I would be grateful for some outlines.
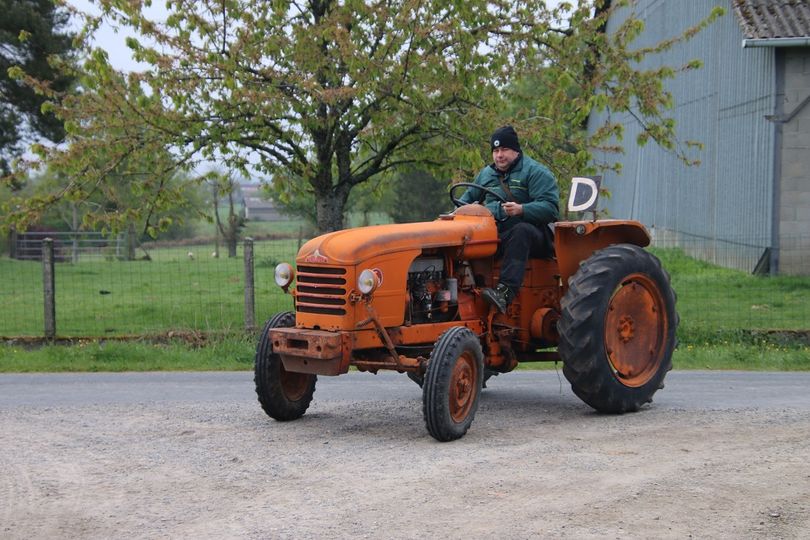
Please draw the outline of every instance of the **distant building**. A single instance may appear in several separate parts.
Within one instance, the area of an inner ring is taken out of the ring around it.
[[[252,221],[283,221],[289,219],[282,214],[275,204],[264,195],[259,184],[250,184],[242,183],[240,187],[244,200],[244,204],[245,218]]]
[[[640,148],[629,143],[621,160],[622,174],[607,173],[602,184],[611,191],[613,198],[604,202],[612,217],[638,219],[654,230],[657,240],[681,246],[691,254],[727,267],[784,274],[810,274],[810,2],[795,0],[638,0],[635,7],[616,10],[608,24],[608,33],[633,9],[646,26],[635,47],[649,46],[693,26],[716,6],[726,7],[727,14],[686,43],[645,60],[642,67],[649,70],[663,65],[680,66],[694,58],[702,59],[705,67],[677,75],[667,86],[674,96],[678,139],[702,141],[706,148],[695,155],[703,164],[692,168],[652,143]],[[632,116],[612,114],[625,125],[625,141],[634,141],[641,128]],[[604,121],[605,114],[592,116],[592,127]]]

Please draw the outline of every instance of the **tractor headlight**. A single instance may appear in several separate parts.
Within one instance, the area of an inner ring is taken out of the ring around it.
[[[276,266],[274,276],[275,281],[278,286],[285,289],[291,284],[294,278],[294,271],[292,267],[289,263],[281,263]]]
[[[368,295],[374,292],[380,285],[382,281],[382,273],[378,270],[365,269],[359,275],[357,283],[358,290],[364,295]]]

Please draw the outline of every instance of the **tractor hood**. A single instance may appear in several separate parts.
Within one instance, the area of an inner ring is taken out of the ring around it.
[[[458,252],[454,255],[460,259],[478,258],[494,255],[498,244],[497,227],[491,213],[481,205],[467,205],[457,209],[453,214],[443,215],[431,222],[382,225],[349,229],[328,233],[311,240],[302,246],[297,255],[297,264],[356,265],[373,257],[396,252],[458,246]]]

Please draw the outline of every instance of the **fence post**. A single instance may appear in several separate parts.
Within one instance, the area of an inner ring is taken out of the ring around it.
[[[55,296],[55,279],[53,239],[49,238],[45,238],[42,242],[43,281],[44,301],[44,333],[46,338],[53,339],[56,333]]]
[[[244,264],[245,284],[244,288],[245,296],[245,314],[244,321],[246,330],[251,331],[255,329],[255,299],[254,276],[254,251],[253,253],[254,242],[252,238],[248,237],[244,239]]]
[[[12,227],[9,232],[9,256],[12,260],[17,258],[17,234],[16,229]]]

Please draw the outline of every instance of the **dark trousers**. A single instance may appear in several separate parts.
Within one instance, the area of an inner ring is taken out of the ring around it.
[[[526,265],[529,258],[550,258],[554,256],[553,233],[546,225],[539,227],[523,222],[514,226],[500,235],[501,242],[495,257],[502,257],[499,282],[508,286],[512,292],[516,294],[522,285]]]

